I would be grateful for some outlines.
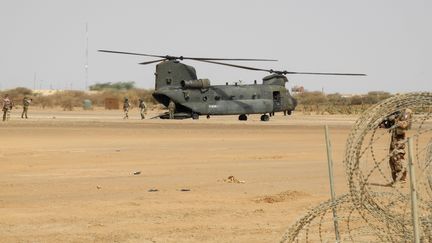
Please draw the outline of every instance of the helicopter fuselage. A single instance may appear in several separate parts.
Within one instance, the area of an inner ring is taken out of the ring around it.
[[[285,111],[293,111],[297,103],[295,99],[290,95],[288,90],[283,86],[277,85],[255,84],[241,85],[235,84],[233,85],[216,85],[205,88],[189,88],[166,86],[155,91],[153,95],[159,102],[167,106],[170,100],[174,101],[176,105],[176,112],[181,113],[196,113],[200,115],[227,115],[250,114],[262,114]]]
[[[245,85],[236,83],[232,85],[210,85],[209,79],[198,79],[194,68],[175,60],[169,60],[160,63],[156,66],[155,91],[152,96],[160,103],[167,107],[171,101],[175,103],[175,110],[176,114],[182,114],[177,118],[184,118],[193,117],[193,115],[234,115],[263,114],[286,111],[290,114],[295,108],[297,103],[286,88],[284,83],[288,82],[286,76],[278,74],[272,74],[263,78],[263,84],[254,83]]]

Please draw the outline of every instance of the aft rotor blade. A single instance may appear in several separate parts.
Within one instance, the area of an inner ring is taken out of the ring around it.
[[[203,60],[214,61],[277,61],[279,60],[271,59],[252,59],[234,58],[205,58],[187,57],[182,57],[179,59],[185,59],[201,61]]]
[[[119,54],[136,55],[141,56],[154,57],[165,58],[166,56],[155,55],[147,54],[138,53],[126,52],[117,51],[105,50],[98,50],[99,52],[112,53]]]
[[[271,69],[264,69],[252,67],[245,66],[233,64],[218,62],[206,60],[196,60],[199,61],[221,65],[233,67],[250,70],[258,71],[262,71],[271,73],[284,74],[297,74],[316,75],[337,75],[356,76],[366,76],[366,74],[348,73],[325,73],[305,72],[295,72],[283,71],[279,71]]]
[[[152,64],[153,63],[160,62],[166,60],[165,58],[163,59],[159,59],[151,61],[145,62],[138,63],[141,65]]]
[[[331,75],[348,76],[367,76],[366,74],[348,73],[324,73],[306,72],[294,72],[284,71],[281,73],[288,74],[298,74],[315,75]]]
[[[203,60],[195,59],[197,61],[205,62],[215,64],[228,66],[233,67],[244,69],[258,71],[271,72],[271,70],[257,68],[245,66],[232,64],[225,63],[212,61],[207,60]]]

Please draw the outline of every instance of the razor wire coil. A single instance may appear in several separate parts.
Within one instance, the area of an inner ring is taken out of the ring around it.
[[[332,201],[326,201],[311,209],[287,230],[283,236],[280,242],[335,242],[335,236],[332,210],[337,210],[341,242],[413,242],[413,231],[411,216],[409,186],[400,184],[391,186],[391,178],[388,164],[386,163],[395,151],[388,151],[390,134],[394,126],[387,130],[379,127],[383,120],[398,111],[408,108],[412,110],[414,114],[411,119],[412,128],[406,134],[414,139],[413,157],[416,171],[417,193],[422,242],[432,242],[432,93],[423,92],[398,95],[385,100],[369,109],[360,116],[353,126],[346,143],[344,162],[349,192]],[[368,163],[368,158],[372,159],[373,163]],[[407,138],[402,142],[407,143]]]

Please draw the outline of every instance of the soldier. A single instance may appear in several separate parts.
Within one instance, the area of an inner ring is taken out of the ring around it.
[[[391,129],[391,141],[389,151],[389,163],[393,180],[392,185],[402,182],[402,183],[406,182],[407,171],[406,166],[405,155],[406,153],[405,148],[406,132],[411,126],[412,111],[409,109],[405,109],[395,113],[388,117],[384,122],[388,122],[384,126]]]
[[[141,119],[145,119],[145,115],[146,105],[144,101],[144,99],[140,98],[139,100],[139,104]]]
[[[130,103],[128,98],[126,96],[124,99],[123,107],[124,113],[125,115],[123,119],[127,119],[129,118],[128,114],[130,106]]]
[[[25,119],[28,119],[28,115],[27,114],[29,105],[31,104],[32,100],[31,98],[25,97],[24,96],[23,103],[23,111],[21,117],[23,119],[25,115]]]
[[[169,117],[170,119],[174,119],[176,106],[174,102],[171,99],[168,106],[169,113]]]
[[[3,114],[3,121],[9,120],[10,118],[10,111],[12,110],[13,106],[13,102],[9,99],[9,95],[7,93],[3,99],[3,104],[2,108]]]

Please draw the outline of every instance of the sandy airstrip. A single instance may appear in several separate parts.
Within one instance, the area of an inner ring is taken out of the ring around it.
[[[58,110],[30,110],[30,120],[21,120],[18,116],[19,110],[15,110],[11,121],[0,124],[0,242],[277,242],[285,230],[311,207],[329,198],[326,154],[323,125],[330,125],[335,165],[336,189],[340,194],[347,191],[342,161],[346,139],[356,116],[306,116],[295,114],[289,118],[277,113],[268,123],[259,122],[259,115],[251,116],[247,122],[237,121],[237,117],[232,116],[195,120],[139,120],[136,109],[131,111],[131,120],[121,120],[121,111],[80,111],[66,112]],[[245,183],[228,183],[223,180],[232,175]],[[132,174],[141,171],[139,175]]]

